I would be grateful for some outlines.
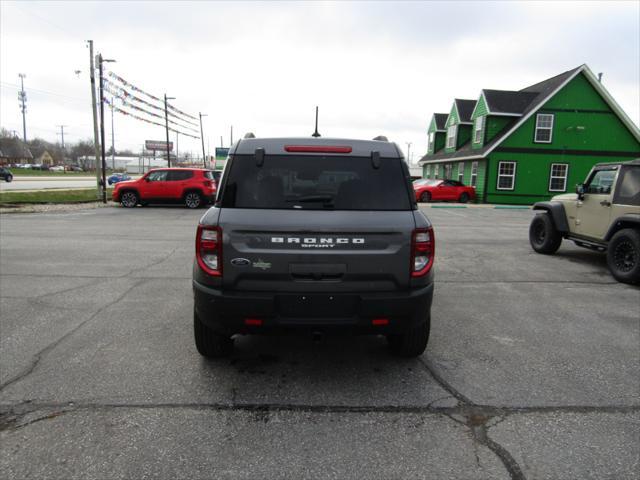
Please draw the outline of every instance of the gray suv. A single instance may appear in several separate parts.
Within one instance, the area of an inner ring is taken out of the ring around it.
[[[348,332],[386,335],[391,352],[408,357],[423,354],[428,341],[433,290],[434,232],[429,221],[416,205],[408,169],[398,146],[382,137],[370,141],[322,138],[245,138],[231,147],[214,206],[201,219],[197,229],[196,254],[193,270],[195,344],[199,352],[206,357],[219,357],[231,354],[234,334],[258,334],[296,332]]]

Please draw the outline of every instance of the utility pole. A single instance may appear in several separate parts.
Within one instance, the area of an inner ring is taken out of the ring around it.
[[[410,148],[411,148],[412,142],[405,142],[407,146],[407,162],[410,167],[411,165]]]
[[[61,141],[61,145],[63,157],[62,162],[64,164],[66,164],[65,157],[66,157],[65,152],[64,133],[64,127],[67,125],[59,125],[61,132],[60,131]]]
[[[170,156],[169,134],[168,119],[168,100],[172,100],[176,98],[174,97],[168,97],[166,93],[165,92],[164,97],[165,116],[166,138],[166,148],[168,167],[171,167]]]
[[[230,129],[230,146],[233,146],[233,126],[231,126]]]
[[[95,70],[94,64],[93,45],[93,40],[87,40],[90,53],[90,77],[92,100],[93,126],[94,130],[94,148],[97,189],[98,195],[101,196],[102,189],[100,179],[100,170],[98,167],[98,159],[100,155],[100,147],[98,129],[97,107],[96,102]]]
[[[201,136],[202,151],[203,157],[203,167],[206,168],[206,160],[205,155],[204,140],[203,131],[202,118],[203,116],[207,116],[207,114],[204,114],[200,112],[199,113],[200,124]]]
[[[220,136],[220,147],[223,148],[224,148],[223,141],[223,136]]]
[[[106,196],[106,164],[105,143],[104,108],[104,90],[103,67],[103,63],[108,62],[113,62],[116,60],[107,59],[103,59],[102,54],[98,54],[100,89],[100,115],[101,137],[101,153],[102,175],[101,181],[102,183],[102,200],[105,205],[107,203]]]
[[[26,131],[26,99],[27,101],[26,93],[24,90],[24,83],[23,81],[26,75],[22,73],[18,73],[21,81],[21,90],[18,94],[18,98],[21,103],[21,109],[23,121],[23,140],[25,144],[27,140]]]
[[[112,150],[112,171],[116,170],[115,169],[115,150],[114,129],[114,99],[112,96],[111,101],[111,128]]]
[[[178,144],[179,137],[179,133],[180,132],[176,131],[176,163],[178,163],[179,153],[179,148],[178,150],[179,145]]]

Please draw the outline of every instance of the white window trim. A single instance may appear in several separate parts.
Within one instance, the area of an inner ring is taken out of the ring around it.
[[[452,125],[447,129],[446,148],[455,148],[456,144],[457,134],[457,125]],[[450,136],[450,131],[454,134]],[[452,145],[450,145],[450,140],[452,140]]]
[[[511,191],[515,190],[515,181],[517,169],[517,162],[513,161],[500,161],[498,164],[497,177],[496,190]],[[513,175],[500,175],[501,164],[514,164]],[[500,187],[500,177],[511,177],[512,183],[510,188]]]
[[[474,128],[474,143],[481,143],[482,141],[482,134],[484,130],[484,116],[480,116],[476,118]]]
[[[464,175],[464,162],[459,162],[458,165],[458,176],[457,181],[463,183]]]
[[[473,161],[471,166],[470,185],[475,187],[477,183],[478,169],[478,163],[477,161]],[[474,166],[475,168],[475,173],[474,170]]]
[[[569,168],[569,163],[554,163],[550,165],[549,182],[549,189],[548,187],[549,192],[566,192],[566,190]],[[553,176],[553,166],[565,166],[565,173],[564,177],[557,176]],[[551,187],[553,179],[558,179],[561,177],[564,181],[562,189],[552,189]]]
[[[536,116],[536,124],[534,134],[534,143],[544,143],[548,144],[552,143],[553,139],[553,129],[555,121],[555,115],[546,113],[538,113]],[[551,127],[538,127],[539,121],[541,116],[551,116]],[[537,137],[538,130],[549,130],[550,136],[549,140],[538,140]]]

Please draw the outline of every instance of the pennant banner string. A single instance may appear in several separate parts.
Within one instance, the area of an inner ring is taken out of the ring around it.
[[[132,97],[127,95],[123,95],[121,91],[117,87],[113,88],[111,84],[105,85],[105,90],[116,98],[117,98],[121,101],[123,105],[127,105],[131,108],[149,115],[160,119],[165,120],[165,116],[155,113],[148,111],[129,101]],[[167,117],[168,122],[177,126],[188,130],[194,133],[198,133],[197,130],[187,125],[183,125]]]
[[[161,123],[146,119],[138,116],[132,113],[122,109],[116,106],[110,101],[105,97],[104,101],[107,105],[111,106],[114,110],[126,116],[129,116],[137,120],[150,124],[165,127],[165,125]],[[170,131],[178,133],[184,136],[190,137],[195,139],[199,139],[200,137],[188,134],[180,131],[170,127],[169,128]]]
[[[138,102],[155,109],[163,113],[163,119],[165,111],[164,107],[155,105],[143,99],[132,94],[120,86],[106,78],[104,78],[106,88],[111,87],[110,93],[121,99],[130,99]],[[197,131],[190,127],[198,127],[198,125],[177,115],[172,112],[167,111],[167,116],[171,116],[189,125],[189,126],[184,127]]]
[[[156,101],[164,103],[164,100],[157,97],[148,93],[132,84],[128,82],[124,79],[113,72],[108,72],[108,76],[116,79],[124,85],[128,87],[133,91],[139,92],[143,94]],[[167,103],[167,107],[172,110],[184,116],[193,120],[198,120],[197,118],[191,115],[186,113]]]

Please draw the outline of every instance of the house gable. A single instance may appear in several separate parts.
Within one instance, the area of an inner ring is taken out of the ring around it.
[[[592,151],[625,152],[639,151],[640,143],[632,131],[624,124],[623,120],[588,79],[585,73],[581,72],[555,93],[513,131],[501,141],[496,150],[519,148],[530,148],[556,150],[561,149]],[[537,114],[553,115],[553,124],[552,139],[550,143],[534,143]]]
[[[488,111],[487,105],[483,91],[477,101],[471,116],[471,120],[475,121],[476,118],[486,115]]]

